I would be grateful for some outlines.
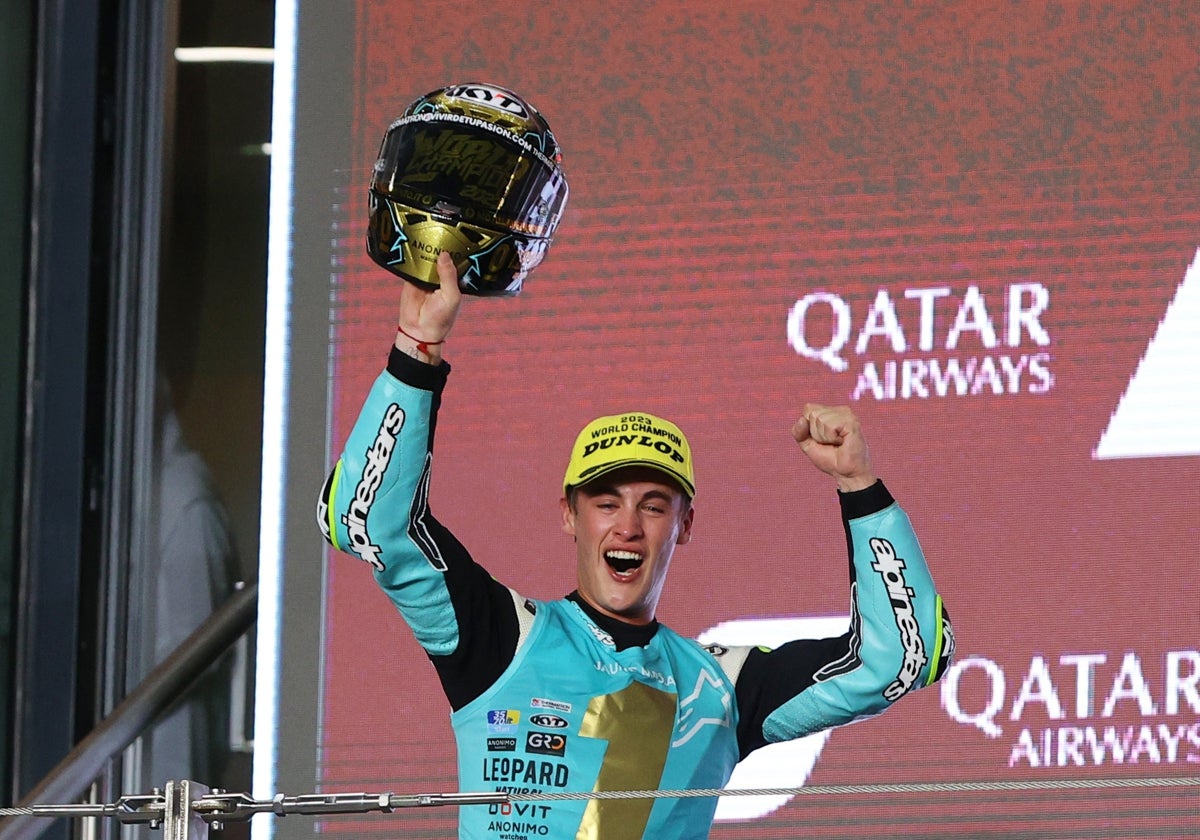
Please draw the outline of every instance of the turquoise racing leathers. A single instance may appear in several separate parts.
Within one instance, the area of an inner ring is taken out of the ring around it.
[[[738,760],[759,747],[877,715],[905,694],[937,680],[949,662],[953,644],[949,621],[908,518],[881,483],[855,493],[838,493],[850,551],[851,626],[841,638],[796,640],[776,648],[702,646],[657,623],[636,627],[597,613],[574,592],[557,602],[527,599],[491,577],[429,510],[429,491],[435,424],[449,364],[427,365],[394,350],[371,392],[319,499],[318,520],[331,545],[366,561],[434,664],[450,704],[458,751],[460,790],[518,793],[704,789],[723,787]],[[460,807],[460,839],[501,840],[508,838],[642,838],[690,840],[707,837],[717,802],[713,796],[530,801]]]

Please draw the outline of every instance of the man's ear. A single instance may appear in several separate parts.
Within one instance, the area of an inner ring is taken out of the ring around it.
[[[560,498],[560,504],[562,519],[562,525],[564,532],[575,537],[575,513],[567,497]]]
[[[694,516],[694,507],[690,506],[684,515],[681,522],[681,529],[676,541],[676,545],[684,545],[690,542],[692,535],[692,528]]]

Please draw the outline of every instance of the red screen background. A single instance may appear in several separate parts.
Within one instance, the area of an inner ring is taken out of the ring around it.
[[[355,103],[343,189],[330,198],[334,231],[331,464],[391,343],[399,281],[371,264],[363,249],[368,175],[384,129],[414,97],[452,82],[487,81],[514,89],[543,111],[563,147],[571,200],[551,251],[516,299],[468,299],[445,353],[453,367],[438,426],[432,509],[496,577],[530,597],[553,598],[573,588],[572,552],[557,519],[562,469],[575,432],[595,415],[641,409],[673,418],[687,433],[697,456],[696,538],[678,552],[659,618],[687,635],[742,618],[846,614],[845,543],[831,481],[808,465],[788,433],[804,402],[849,403],[862,419],[878,471],[911,516],[955,624],[958,668],[945,681],[911,697],[881,718],[832,732],[806,784],[1192,777],[1200,760],[1200,661],[1194,554],[1200,531],[1197,346],[1168,338],[1200,332],[1200,270],[1187,274],[1200,245],[1198,14],[1190,3],[799,3],[415,4],[358,2]],[[457,791],[449,713],[432,668],[362,564],[331,553],[326,570],[319,781],[322,790]],[[1200,826],[1195,787],[1146,789],[799,797],[758,822],[719,822],[713,837],[1004,836],[1167,836]],[[408,836],[450,836],[455,809],[403,816]],[[1045,304],[1010,337],[1012,288],[1045,294]],[[848,324],[841,371],[797,347],[823,348]],[[937,393],[930,370],[970,370],[965,392]],[[391,821],[336,820],[324,832],[394,832]],[[1130,382],[1153,366],[1165,386],[1135,391]],[[1110,425],[1119,457],[1095,457]]]

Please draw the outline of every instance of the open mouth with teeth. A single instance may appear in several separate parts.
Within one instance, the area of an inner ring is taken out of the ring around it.
[[[642,564],[643,556],[633,551],[615,550],[605,552],[604,557],[614,577],[620,580],[630,579],[634,577]]]

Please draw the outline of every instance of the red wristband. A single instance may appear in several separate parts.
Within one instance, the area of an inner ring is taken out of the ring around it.
[[[416,342],[417,350],[427,355],[429,347],[439,345],[444,343],[445,339],[429,342],[421,340],[405,331],[400,325],[397,325],[397,332]]]

